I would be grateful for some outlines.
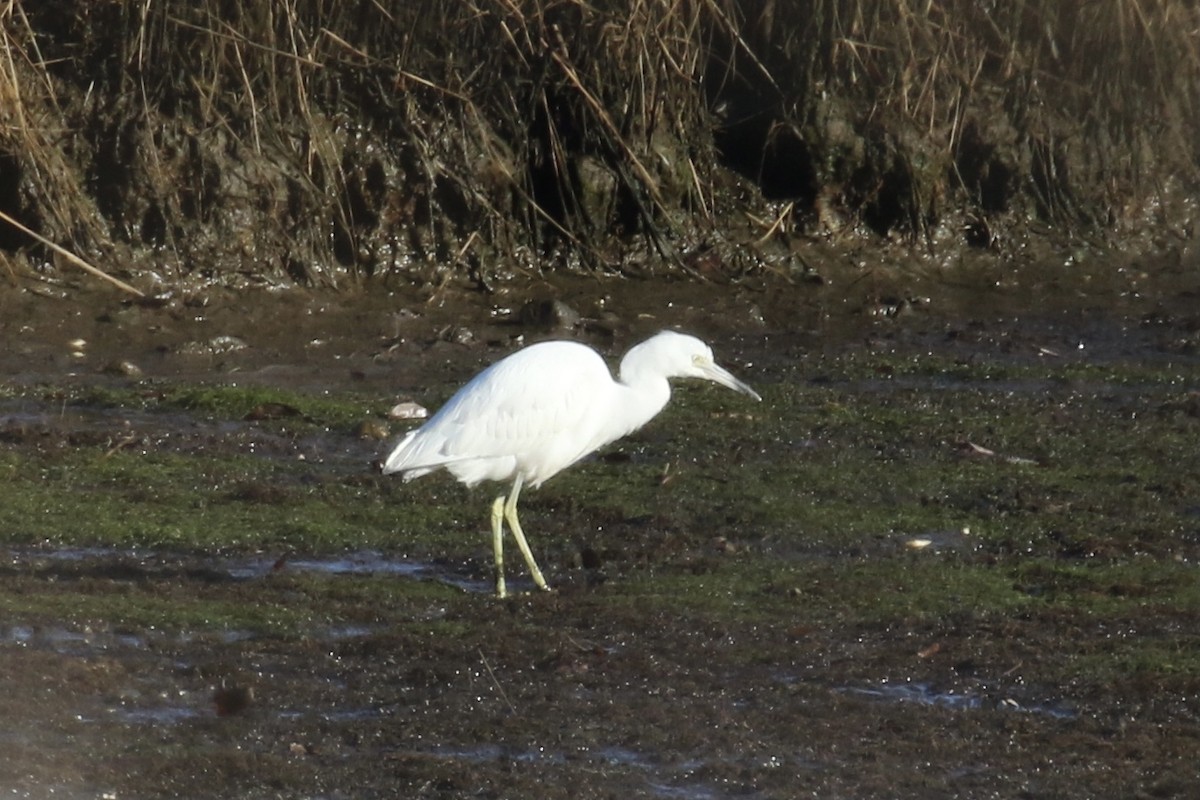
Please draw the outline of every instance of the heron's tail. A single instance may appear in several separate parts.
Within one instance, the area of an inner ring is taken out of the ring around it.
[[[408,432],[393,448],[384,460],[382,466],[382,474],[403,473],[404,480],[410,480],[433,471],[441,464],[430,465],[424,457],[429,443],[417,437],[422,429],[416,429]]]

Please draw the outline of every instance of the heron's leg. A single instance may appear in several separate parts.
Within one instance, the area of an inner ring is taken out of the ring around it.
[[[536,563],[520,525],[517,514],[517,502],[522,484],[522,477],[518,474],[508,498],[504,506],[504,515],[529,568],[532,577],[536,585],[543,590],[550,590],[541,571]]]
[[[494,557],[496,572],[496,588],[498,597],[502,599],[506,597],[506,589],[503,565],[503,521],[505,496],[502,494],[495,499],[492,508],[491,518],[493,533]]]

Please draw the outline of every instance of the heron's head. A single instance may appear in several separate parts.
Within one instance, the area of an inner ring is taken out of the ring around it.
[[[632,349],[622,363],[622,376],[624,377],[632,356],[635,360],[635,368],[653,371],[664,377],[697,378],[711,381],[759,400],[760,396],[749,386],[735,377],[715,362],[711,348],[703,341],[693,336],[672,331],[663,331]]]

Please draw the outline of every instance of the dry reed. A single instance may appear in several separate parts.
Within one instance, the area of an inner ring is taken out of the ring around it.
[[[727,239],[763,245],[774,237],[820,232],[835,215],[882,235],[926,236],[957,214],[983,215],[997,226],[1032,219],[1102,229],[1135,223],[1134,210],[1167,190],[1194,192],[1200,159],[1200,10],[1184,0],[1124,0],[1102,4],[1029,0],[1019,3],[828,0],[637,0],[585,3],[563,0],[471,0],[461,3],[336,3],[329,0],[140,0],[122,3],[8,0],[0,4],[0,211],[75,251],[121,257],[129,269],[182,277],[198,269],[330,285],[380,274],[434,281],[449,269],[485,283],[505,264],[520,269],[692,270],[689,253]],[[0,249],[37,253],[42,246],[9,226],[0,226]],[[726,271],[747,268],[729,247]],[[766,221],[760,230],[744,231],[747,216]]]

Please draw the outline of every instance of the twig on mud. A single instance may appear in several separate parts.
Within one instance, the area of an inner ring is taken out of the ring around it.
[[[478,231],[473,231],[469,236],[466,242],[462,246],[456,254],[455,259],[456,263],[462,260],[467,252],[471,247],[474,242],[480,238]]]
[[[27,227],[2,211],[0,211],[0,218],[61,255],[69,261],[87,272],[112,284],[118,288],[139,298],[144,297],[144,293],[132,286],[112,276],[93,266],[78,256]]]
[[[476,649],[486,670],[494,685],[497,692],[512,713],[516,713],[515,707],[508,697],[486,658],[481,649]]]
[[[593,643],[584,643],[577,640],[573,637],[567,634],[564,639],[568,642],[580,652],[591,653],[598,651],[598,646]]]
[[[1002,673],[1002,677],[1009,677],[1017,672],[1023,665],[1023,660],[1018,660],[1014,665],[1004,672]]]
[[[791,214],[794,208],[796,202],[792,201],[787,203],[783,210],[771,224],[769,228],[754,244],[760,246],[766,243],[776,232],[782,228],[783,224]]]
[[[104,453],[103,458],[107,459],[124,448],[139,441],[141,437],[135,434],[129,434],[124,437],[115,443]]]
[[[960,450],[965,456],[974,457],[996,458],[1007,463],[1022,465],[1037,465],[1036,459],[1021,456],[1005,455],[969,441],[965,441],[958,446]]]

